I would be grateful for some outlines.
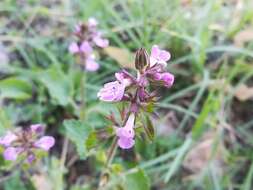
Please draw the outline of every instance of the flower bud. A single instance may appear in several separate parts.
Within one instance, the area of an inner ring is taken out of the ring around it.
[[[137,50],[135,60],[135,68],[141,72],[144,72],[142,71],[146,68],[145,67],[149,65],[150,60],[149,56],[147,52],[144,48],[141,48]]]

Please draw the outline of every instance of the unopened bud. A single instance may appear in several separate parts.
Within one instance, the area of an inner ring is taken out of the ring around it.
[[[148,54],[146,50],[144,49],[146,48],[141,48],[137,50],[135,60],[135,68],[139,70],[140,72],[144,72],[142,71],[146,68],[145,67],[149,65],[150,59]]]

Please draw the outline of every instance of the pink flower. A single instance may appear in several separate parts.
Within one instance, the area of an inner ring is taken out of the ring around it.
[[[134,113],[131,113],[127,121],[125,126],[121,128],[117,128],[116,131],[116,135],[117,135],[119,139],[118,140],[118,145],[123,149],[128,149],[132,147],[136,141],[133,139],[135,135],[134,130],[134,125],[135,117]]]
[[[87,55],[91,54],[93,50],[90,44],[88,43],[90,42],[84,41],[83,41],[80,47],[80,52],[82,52],[86,54]]]
[[[80,23],[75,25],[75,30],[74,31],[76,34],[81,32],[81,24]]]
[[[30,128],[32,132],[37,134],[41,134],[43,131],[44,126],[41,124],[34,124],[30,126]]]
[[[123,72],[117,72],[116,74],[115,72],[115,77],[118,81],[126,86],[128,86],[132,84],[133,80],[132,78],[125,73]]]
[[[35,155],[32,153],[30,154],[29,154],[27,158],[27,162],[30,164],[36,159]]]
[[[99,69],[99,65],[95,60],[92,54],[91,56],[86,58],[85,68],[88,72],[89,71],[93,72]]]
[[[5,160],[9,160],[14,161],[16,160],[19,153],[18,152],[16,148],[12,147],[8,147],[4,152],[3,155]]]
[[[99,47],[103,48],[108,47],[109,43],[109,41],[108,40],[103,38],[99,35],[97,37],[96,35],[93,39],[94,43]]]
[[[14,133],[10,132],[7,132],[7,134],[5,136],[0,138],[0,145],[7,146],[8,146],[14,141],[18,138],[17,137]]]
[[[46,136],[42,137],[34,143],[34,146],[38,148],[40,148],[46,151],[47,151],[52,147],[53,147],[55,143],[55,139],[53,137],[49,136]]]
[[[83,41],[80,46],[79,48],[79,46],[76,42],[72,42],[69,46],[69,52],[73,54],[81,53],[85,53],[87,55],[91,54],[93,50],[89,43],[90,42],[84,41]]]
[[[70,53],[74,54],[79,53],[80,49],[79,51],[79,47],[77,43],[76,42],[72,42],[69,46],[69,48],[68,48]]]
[[[135,140],[132,138],[128,138],[122,137],[118,139],[118,146],[123,149],[129,149],[133,147],[135,143]]]
[[[103,88],[101,89],[100,90],[97,95],[98,96],[100,100],[110,102],[116,102],[120,101],[123,97],[125,89],[125,84],[118,81],[113,81],[115,82],[110,82],[105,84]]]
[[[95,18],[91,17],[88,19],[88,27],[96,27],[98,24],[98,22]]]
[[[151,50],[150,61],[150,65],[151,67],[158,63],[159,64],[164,65],[162,66],[167,66],[167,63],[166,63],[171,57],[170,53],[168,51],[162,50],[156,45],[153,45],[152,49]]]
[[[162,82],[162,85],[168,88],[172,86],[174,82],[174,75],[168,72],[164,72],[166,73],[156,73],[153,75],[153,79],[157,81]]]

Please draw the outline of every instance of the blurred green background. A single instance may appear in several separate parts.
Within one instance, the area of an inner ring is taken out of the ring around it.
[[[75,190],[94,189],[98,181],[108,143],[100,142],[104,147],[95,152],[88,152],[92,157],[84,160],[75,157],[75,150],[70,143],[67,154],[62,150],[66,144],[65,136],[71,139],[78,139],[76,131],[63,132],[63,120],[80,116],[94,128],[104,128],[108,124],[104,118],[116,106],[99,102],[96,95],[103,84],[113,79],[115,71],[123,67],[132,68],[133,64],[127,59],[128,55],[134,56],[134,52],[140,47],[151,48],[154,43],[171,52],[172,58],[168,65],[168,70],[176,76],[174,86],[169,90],[161,89],[161,99],[156,108],[159,118],[153,120],[156,130],[156,137],[152,143],[143,139],[138,141],[134,151],[118,151],[112,167],[113,173],[104,189],[159,190],[253,190],[253,184],[253,61],[253,0],[247,0],[98,0],[0,0],[0,134],[15,126],[24,126],[34,123],[43,123],[47,125],[47,133],[52,134],[57,138],[57,144],[47,158],[30,172],[6,172],[4,163],[1,157],[0,187],[7,190],[21,189],[56,190],[68,189]],[[110,46],[117,47],[117,52],[115,49],[99,51],[101,68],[95,73],[86,73],[79,68],[73,56],[68,53],[68,46],[73,39],[72,32],[76,23],[86,21],[90,17],[95,17],[99,22],[99,27],[110,41]],[[85,93],[85,107],[78,105]],[[84,84],[80,86],[80,80],[85,80]],[[29,181],[22,179],[28,175]]]

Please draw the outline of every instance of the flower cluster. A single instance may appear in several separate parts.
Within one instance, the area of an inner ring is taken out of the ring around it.
[[[24,155],[28,162],[31,163],[36,159],[35,153],[36,149],[41,149],[39,150],[47,151],[52,147],[53,147],[55,143],[55,139],[51,136],[42,136],[43,130],[43,126],[40,124],[34,124],[36,125],[31,125],[30,128],[21,130],[23,129],[18,128],[13,132],[8,131],[6,135],[0,138],[0,145],[4,147],[4,150],[3,155],[5,160],[10,160],[15,161],[19,156]]]
[[[135,77],[125,70],[123,70],[115,74],[116,81],[110,82],[105,84],[103,88],[99,91],[97,95],[100,100],[108,102],[115,102],[126,101],[130,103],[130,107],[125,120],[123,123],[122,127],[116,127],[116,134],[118,138],[118,146],[124,149],[128,149],[132,147],[135,142],[134,138],[135,134],[134,128],[137,115],[142,107],[144,111],[149,102],[153,102],[157,100],[157,95],[156,91],[150,92],[147,90],[154,85],[163,86],[168,88],[172,86],[174,81],[174,75],[166,71],[167,62],[171,57],[169,52],[162,50],[156,45],[153,45],[150,57],[147,52],[144,48],[140,48],[136,53],[135,64],[137,71],[137,76]]]
[[[78,38],[77,42],[72,42],[69,46],[69,52],[80,56],[82,63],[84,63],[86,71],[95,71],[99,68],[99,64],[97,63],[95,59],[95,55],[93,50],[96,46],[101,48],[105,48],[109,45],[109,41],[107,39],[103,38],[103,36],[101,32],[97,30],[97,26],[98,24],[97,20],[93,18],[89,18],[87,23],[84,23],[76,25],[75,28],[74,35]]]

